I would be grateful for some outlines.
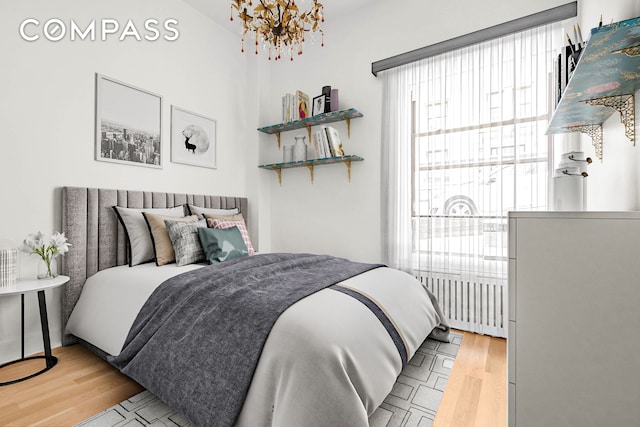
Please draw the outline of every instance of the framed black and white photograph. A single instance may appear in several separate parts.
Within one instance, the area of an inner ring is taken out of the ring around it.
[[[96,73],[96,160],[117,163],[156,168],[162,168],[162,96]]]
[[[324,113],[325,111],[325,95],[320,95],[313,98],[313,102],[312,113],[313,116]]]
[[[216,169],[216,121],[212,119],[196,113],[172,105],[171,110],[171,161],[175,163],[179,163]]]

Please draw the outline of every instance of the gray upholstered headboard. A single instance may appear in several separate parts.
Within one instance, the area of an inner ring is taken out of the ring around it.
[[[71,312],[77,301],[87,278],[101,270],[127,263],[127,247],[124,229],[119,222],[112,206],[119,206],[137,208],[167,208],[189,203],[197,206],[209,208],[237,208],[248,219],[248,200],[243,197],[233,197],[151,192],[73,187],[64,187],[62,193],[62,229],[72,246],[69,251],[63,258],[63,273],[71,278],[64,288],[62,306],[62,325],[64,331]],[[67,345],[74,342],[71,336],[63,335],[63,344]]]

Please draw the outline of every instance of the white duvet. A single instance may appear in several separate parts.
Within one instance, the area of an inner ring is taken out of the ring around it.
[[[378,319],[365,305],[348,295],[328,288],[299,301],[284,312],[276,322],[266,342],[241,413],[236,426],[266,426],[282,427],[299,426],[364,427],[369,425],[368,420],[390,391],[402,368],[400,356],[390,336]],[[170,265],[158,267],[152,263],[134,267],[122,266],[101,271],[88,279],[68,322],[67,331],[113,356],[119,355],[137,314],[148,297],[159,284],[170,277],[200,267],[196,265],[181,267]],[[383,308],[405,341],[410,358],[435,327],[446,329],[426,290],[411,275],[389,268],[376,268],[340,283],[367,295]]]

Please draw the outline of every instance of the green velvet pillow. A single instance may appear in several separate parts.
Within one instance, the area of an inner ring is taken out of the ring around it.
[[[212,264],[240,257],[248,256],[248,250],[241,233],[237,226],[225,229],[198,228],[198,232],[199,238],[207,260]]]

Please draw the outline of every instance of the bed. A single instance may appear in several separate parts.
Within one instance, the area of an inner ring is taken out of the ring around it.
[[[63,259],[63,272],[71,278],[63,296],[64,345],[80,341],[199,425],[277,426],[369,426],[368,419],[390,391],[400,371],[427,336],[446,341],[449,329],[433,296],[409,275],[383,266],[362,264],[322,255],[304,254],[264,254],[227,261],[213,266],[144,263],[130,268],[126,234],[112,206],[135,208],[166,208],[188,204],[209,208],[238,209],[247,219],[249,206],[246,198],[67,187],[63,188],[63,229],[73,248]],[[251,334],[265,323],[253,310],[253,300],[237,300],[237,294],[248,293],[232,286],[249,286],[251,293],[268,302],[266,318],[274,318],[263,336]],[[247,320],[246,330],[209,340],[209,335],[233,328]],[[271,313],[280,304],[278,294],[297,293],[297,298],[277,312]],[[231,277],[242,283],[241,274],[253,277],[244,284],[231,284]],[[246,386],[224,387],[237,379],[245,381]],[[281,286],[306,281],[305,285],[293,284],[295,292]],[[234,354],[238,361],[229,363],[228,354]],[[186,302],[176,302],[189,292]],[[175,310],[176,306],[186,307],[184,312]]]

